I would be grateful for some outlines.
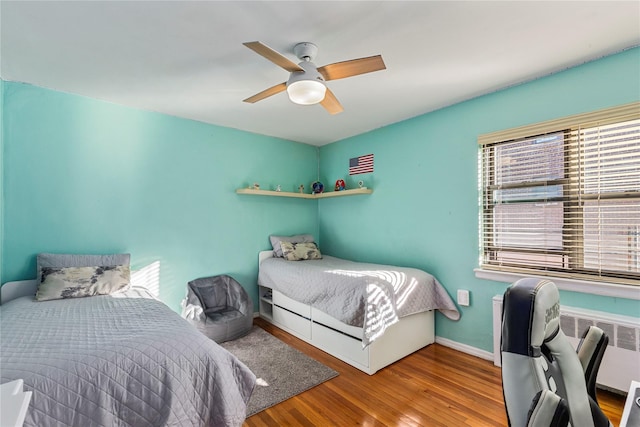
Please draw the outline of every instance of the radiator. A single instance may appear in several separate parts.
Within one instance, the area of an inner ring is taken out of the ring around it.
[[[561,306],[561,328],[575,348],[578,344],[583,333],[588,326],[594,325],[602,329],[609,338],[609,344],[600,367],[597,379],[597,384],[605,388],[627,393],[632,380],[640,381],[640,318],[626,316],[565,306]],[[502,307],[502,295],[498,295],[493,298],[493,346],[494,362],[495,366],[501,366],[500,347]]]

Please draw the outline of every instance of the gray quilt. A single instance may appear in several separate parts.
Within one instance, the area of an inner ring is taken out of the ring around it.
[[[385,329],[395,323],[401,318],[416,313],[437,309],[450,319],[457,320],[460,315],[454,303],[442,285],[431,275],[419,269],[384,265],[353,262],[325,255],[322,260],[288,261],[282,258],[268,258],[260,264],[258,281],[260,285],[272,288],[293,299],[313,307],[328,314],[346,324],[363,328],[363,345],[366,346],[383,334]]]
[[[146,298],[132,298],[103,296],[36,302],[30,297],[22,297],[0,306],[0,383],[23,378],[25,391],[32,390],[33,394],[25,422],[25,426],[241,426],[245,418],[246,406],[255,385],[255,375],[233,355],[207,338],[160,301]]]

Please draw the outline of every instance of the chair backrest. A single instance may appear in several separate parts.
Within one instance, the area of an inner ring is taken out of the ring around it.
[[[252,313],[253,309],[253,305],[251,299],[240,283],[232,277],[228,275],[216,275],[218,276],[207,277],[196,279],[188,282],[188,289],[187,302],[190,304],[198,304],[206,311],[213,311],[222,310],[228,307],[232,307],[243,313]]]
[[[553,392],[561,398],[563,408],[568,409],[571,425],[575,427],[591,427],[608,426],[609,422],[588,393],[582,364],[576,352],[560,328],[560,308],[559,291],[553,282],[547,280],[531,279],[521,279],[508,288],[504,295],[502,321],[502,340],[501,345],[503,390],[509,426],[527,426],[529,418],[542,393]]]
[[[227,297],[226,281],[223,280],[222,276],[214,276],[212,277],[208,277],[196,279],[188,282],[188,287],[189,293],[196,297],[204,310],[211,310],[222,309],[228,306]]]

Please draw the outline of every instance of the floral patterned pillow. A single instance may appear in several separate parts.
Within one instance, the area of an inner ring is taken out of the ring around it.
[[[294,243],[303,243],[314,242],[314,237],[310,234],[299,234],[301,235],[286,236],[282,236],[272,235],[269,237],[273,250],[274,257],[284,257],[283,252],[281,246],[282,241]]]
[[[280,243],[282,250],[284,259],[291,261],[308,260],[321,259],[322,256],[317,246],[314,242],[307,242],[295,243],[282,241]]]
[[[130,265],[124,265],[112,266],[74,267],[42,267],[42,277],[37,290],[35,299],[39,301],[100,295],[107,295],[128,289],[130,285]]]

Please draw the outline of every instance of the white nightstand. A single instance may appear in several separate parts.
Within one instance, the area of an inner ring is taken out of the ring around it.
[[[32,393],[31,391],[23,392],[23,380],[19,379],[11,382],[0,385],[0,426],[5,427],[22,427],[30,401]]]

